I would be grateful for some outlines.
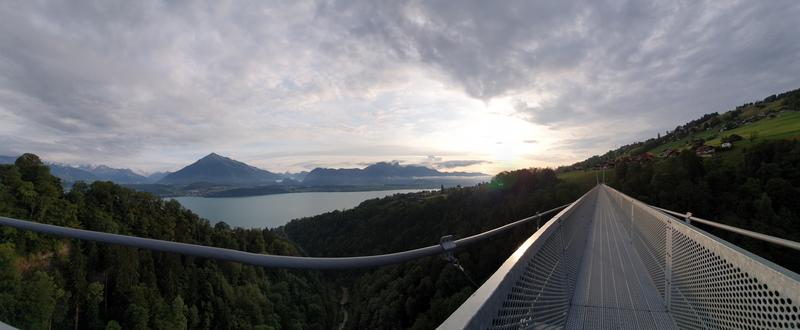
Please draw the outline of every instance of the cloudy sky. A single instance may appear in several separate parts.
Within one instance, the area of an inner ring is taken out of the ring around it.
[[[213,151],[274,171],[310,169],[317,166],[350,167],[381,160],[396,160],[456,170],[477,170],[492,174],[505,169],[566,164],[669,129],[704,113],[729,110],[737,105],[800,86],[800,2],[793,0],[747,1],[472,1],[171,1],[3,1],[0,5],[0,155],[34,152],[51,161],[129,167],[139,171],[174,170]]]

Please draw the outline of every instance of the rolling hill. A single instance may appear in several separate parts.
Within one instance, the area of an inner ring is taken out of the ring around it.
[[[720,114],[716,112],[707,114],[656,137],[640,142],[632,143],[568,166],[563,166],[558,169],[560,176],[578,170],[586,170],[603,166],[612,167],[617,163],[636,161],[646,158],[656,160],[673,156],[683,150],[691,150],[706,158],[717,158],[728,163],[739,163],[745,151],[756,144],[766,141],[800,138],[800,89],[769,96],[762,100],[744,104],[732,110]],[[565,177],[581,177],[577,173]],[[730,145],[723,146],[727,141]]]

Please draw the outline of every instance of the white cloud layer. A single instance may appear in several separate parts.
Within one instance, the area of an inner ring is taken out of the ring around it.
[[[37,153],[49,160],[72,163],[101,163],[147,171],[175,169],[213,151],[277,171],[304,169],[310,165],[339,166],[393,159],[424,164],[432,154],[443,167],[491,172],[518,167],[555,165],[572,162],[621,144],[648,137],[708,112],[723,111],[766,95],[800,87],[799,3],[793,0],[759,1],[508,1],[473,1],[383,1],[191,2],[127,1],[79,2],[24,1],[0,3],[0,154]]]

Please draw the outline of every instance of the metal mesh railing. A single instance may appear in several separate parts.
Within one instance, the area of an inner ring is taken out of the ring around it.
[[[700,329],[800,329],[800,275],[796,274],[666,214],[661,210],[640,202],[604,185],[599,185],[553,218],[530,238],[502,265],[500,269],[444,322],[439,328],[499,329],[630,328],[652,323],[665,328]],[[595,281],[597,277],[581,277],[576,289],[576,274],[594,274],[586,270],[592,268],[584,254],[593,255],[593,263],[609,267],[607,277],[613,273],[637,277],[637,281],[611,281],[607,287],[602,274],[598,273],[601,280],[588,285],[583,280]],[[639,273],[636,265],[622,264],[606,257],[614,254],[592,253],[598,244],[610,252],[630,250],[629,260],[641,260]],[[652,282],[652,299],[633,299],[641,295],[647,295],[647,284]],[[637,292],[627,284],[638,282],[643,289]],[[593,230],[601,242],[586,236]],[[628,292],[610,292],[616,288]],[[597,230],[614,232],[598,234]],[[630,303],[619,299],[630,297]]]
[[[521,246],[479,290],[440,326],[443,328],[506,329],[535,328],[539,329],[560,328],[565,324],[572,296],[574,292],[577,270],[580,265],[586,242],[586,226],[591,220],[590,214],[580,207],[587,199],[592,199],[597,192],[597,188],[592,190],[555,216]]]
[[[611,188],[607,188],[620,208],[633,208],[634,245],[644,260],[648,260],[648,270],[678,327],[689,329],[800,329],[800,277],[794,273],[663,213],[648,205],[631,198]]]

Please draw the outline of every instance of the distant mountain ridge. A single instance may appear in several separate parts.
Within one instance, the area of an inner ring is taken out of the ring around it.
[[[47,165],[54,176],[59,177],[64,183],[72,183],[78,181],[90,182],[97,181],[110,181],[121,184],[134,184],[151,183],[156,181],[142,175],[138,174],[127,168],[122,169],[114,168],[104,165],[81,165],[75,166],[57,163],[47,163]],[[0,164],[14,164],[18,156],[4,156],[0,155]]]
[[[165,191],[169,194],[203,194],[228,189],[247,187],[284,186],[304,186],[310,189],[320,189],[325,186],[337,192],[344,186],[354,187],[359,186],[368,190],[373,190],[380,186],[425,187],[472,185],[487,179],[488,175],[481,173],[459,172],[445,172],[419,165],[402,165],[398,162],[379,162],[363,168],[316,168],[309,172],[304,171],[296,173],[274,173],[215,153],[211,153],[175,172],[158,172],[145,176],[126,168],[120,169],[102,165],[82,165],[76,166],[54,163],[48,163],[52,174],[62,179],[63,183],[70,184],[76,182],[110,181],[161,194]],[[0,156],[0,164],[4,163],[13,164],[17,157],[9,156]]]
[[[72,183],[78,181],[83,181],[89,183],[95,181],[102,180],[92,173],[88,171],[83,169],[61,164],[50,163],[46,165],[50,168],[51,173],[55,176],[59,178],[66,183]]]
[[[6,156],[0,155],[0,164],[14,164],[16,160],[17,157],[10,156]]]
[[[213,153],[212,153],[175,172],[168,174],[157,182],[160,184],[182,185],[202,182],[207,183],[234,185],[250,185],[274,183],[284,178],[284,176],[261,169],[257,168],[236,160]]]
[[[481,177],[489,175],[481,173],[457,172],[441,172],[437,170],[417,165],[401,165],[397,162],[380,162],[368,166],[364,169],[352,168],[342,169],[320,168],[316,168],[309,173],[303,181],[303,184],[312,186],[319,185],[357,185],[390,184],[407,183],[422,179],[443,178],[450,177],[454,178],[463,177]]]
[[[127,168],[121,169],[113,168],[103,165],[96,166],[82,165],[77,167],[94,175],[98,180],[109,181],[126,184],[149,183],[151,182],[148,177],[138,174]]]
[[[162,172],[154,172],[147,176],[148,180],[152,183],[158,182],[172,172],[166,171]]]

